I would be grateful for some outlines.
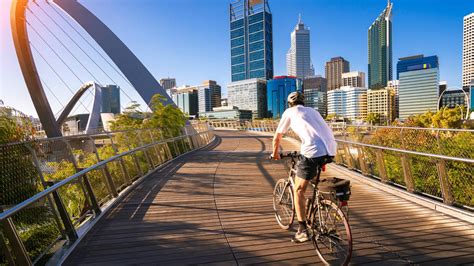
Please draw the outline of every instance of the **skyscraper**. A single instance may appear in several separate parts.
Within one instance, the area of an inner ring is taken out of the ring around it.
[[[230,83],[227,87],[228,91],[228,104],[236,106],[240,109],[251,110],[253,114],[253,118],[262,118],[266,117],[267,113],[266,90],[266,80],[262,79],[249,79]]]
[[[367,89],[355,87],[343,86],[343,87],[329,91],[328,90],[327,97],[328,111],[328,115],[332,114],[337,116],[341,116],[349,119],[352,121],[363,121],[367,116]]]
[[[382,89],[373,89],[367,91],[367,114],[379,114],[379,119],[378,123],[382,125],[390,125],[391,122],[395,120],[396,116],[395,95],[395,89],[391,87],[387,87]]]
[[[364,72],[356,71],[352,71],[354,72],[350,72],[342,73],[342,86],[362,87],[365,87],[365,74]]]
[[[176,79],[174,78],[161,78],[159,82],[162,87],[166,90],[176,87]]]
[[[463,43],[462,76],[462,81],[463,87],[467,89],[470,85],[472,80],[474,80],[474,12],[464,17]]]
[[[383,88],[387,86],[388,81],[392,80],[392,24],[391,17],[393,4],[388,0],[387,6],[368,29],[368,83],[369,89]]]
[[[301,15],[300,14],[298,22],[294,30],[291,34],[291,46],[287,53],[287,72],[289,76],[295,76],[299,78],[303,78],[314,75],[314,70],[311,64],[310,53],[310,32],[309,28],[305,28],[305,26],[301,19]]]
[[[216,81],[211,80],[203,81],[202,85],[198,86],[198,112],[200,113],[212,111],[214,107],[221,107],[221,86],[216,83]]]
[[[273,76],[273,54],[272,31],[272,15],[269,7],[268,0],[236,0],[230,4],[230,24],[231,46],[231,78],[232,82],[256,78],[271,79]]]
[[[102,94],[102,100],[101,113],[108,113],[119,114],[121,109],[120,102],[120,88],[116,85],[107,85],[101,88]]]
[[[328,91],[340,88],[342,85],[342,73],[349,72],[350,66],[349,62],[347,61],[342,57],[335,57],[330,60],[331,61],[326,62],[325,71],[325,73],[327,81],[327,87]]]
[[[323,117],[327,117],[327,83],[326,79],[320,76],[313,76],[311,77],[306,77],[303,81],[303,88],[305,99],[305,106],[310,107],[318,111]]]
[[[267,97],[268,117],[273,118],[281,118],[282,114],[288,107],[287,102],[287,98],[290,93],[296,91],[302,91],[302,80],[294,76],[277,76],[272,79],[267,81]]]
[[[196,87],[185,86],[177,88],[176,87],[176,91],[171,95],[171,97],[174,102],[182,112],[190,116],[196,116],[198,113],[198,88]]]
[[[411,116],[424,113],[428,111],[436,111],[438,106],[439,88],[439,69],[437,56],[424,57],[422,54],[415,56],[400,58],[397,64],[397,70],[399,78],[399,118],[402,120],[406,119]]]

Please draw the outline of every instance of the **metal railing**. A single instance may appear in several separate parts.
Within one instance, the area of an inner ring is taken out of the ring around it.
[[[204,123],[196,123],[191,126],[186,126],[180,136],[166,138],[163,130],[155,129],[146,129],[111,132],[97,134],[44,139],[27,142],[9,144],[0,146],[0,195],[1,205],[0,222],[2,226],[0,230],[0,264],[22,265],[43,264],[72,245],[97,219],[106,206],[110,206],[117,198],[121,192],[152,170],[180,155],[201,147],[211,142],[214,137],[213,131]]]
[[[335,162],[385,183],[393,184],[410,192],[424,195],[443,202],[448,205],[454,205],[472,211],[474,210],[474,130],[394,127],[358,126],[347,125],[334,128],[338,149]],[[279,121],[267,120],[260,121],[209,121],[210,125],[217,129],[225,128],[273,133],[276,129]],[[298,139],[297,135],[290,131],[287,135],[294,138]]]

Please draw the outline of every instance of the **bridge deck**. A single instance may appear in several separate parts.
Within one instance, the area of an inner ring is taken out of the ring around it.
[[[272,213],[272,191],[276,180],[286,176],[285,168],[280,162],[270,162],[266,159],[272,140],[268,137],[232,131],[220,131],[218,140],[212,147],[181,157],[176,164],[167,166],[151,175],[112,209],[83,240],[64,264],[174,264],[209,263],[236,264],[272,263],[287,264],[304,263],[321,264],[311,244],[291,244],[290,238],[294,232],[282,230],[277,226]],[[474,263],[474,229],[473,225],[414,204],[353,180],[352,185],[353,196],[350,201],[350,220],[354,241],[353,264],[401,264],[416,263],[439,264]],[[329,166],[325,175],[350,177],[350,172]],[[296,149],[291,143],[285,141],[283,145],[286,150]]]

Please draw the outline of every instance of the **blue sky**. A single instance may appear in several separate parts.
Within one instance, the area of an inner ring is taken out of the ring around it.
[[[176,77],[178,85],[195,85],[206,79],[213,79],[223,86],[223,92],[230,81],[229,0],[79,0],[114,31],[131,49],[157,79],[168,76]],[[269,0],[273,15],[275,75],[286,74],[285,56],[290,44],[290,33],[293,29],[301,12],[304,23],[311,29],[311,46],[312,60],[317,74],[324,74],[324,63],[332,57],[341,56],[350,61],[351,69],[367,72],[367,30],[372,22],[386,6],[386,0]],[[449,87],[459,87],[461,83],[462,31],[462,20],[465,15],[474,12],[474,0],[394,0],[393,23],[393,40],[394,68],[398,58],[416,54],[439,55],[441,80],[446,80]],[[35,113],[21,74],[12,43],[9,19],[10,0],[2,0],[0,4],[0,40],[1,44],[0,81],[0,98],[6,103],[30,115]],[[47,93],[54,111],[58,111],[72,95],[35,51],[35,57],[40,75],[48,85]],[[66,82],[73,91],[82,84],[62,64],[34,32],[30,30],[32,42]],[[49,44],[57,48],[57,53],[66,60],[83,81],[92,80],[90,76],[42,26],[33,15],[29,14],[29,19]],[[89,47],[65,25],[62,25],[73,38],[123,89],[133,100],[139,96]],[[84,63],[104,83],[110,83],[101,71],[81,53],[39,10],[33,6],[34,13],[51,26],[52,30]],[[91,96],[83,100],[85,107],[79,107],[75,112],[85,112],[91,101]],[[131,100],[122,94],[122,106]],[[51,12],[42,0],[38,0],[47,12]],[[60,20],[51,13],[54,19]]]

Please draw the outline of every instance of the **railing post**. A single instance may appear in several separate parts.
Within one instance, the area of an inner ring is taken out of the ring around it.
[[[11,218],[7,218],[6,220],[2,221],[3,229],[7,239],[9,240],[9,244],[11,245],[13,254],[15,255],[15,261],[18,262],[18,265],[32,265],[32,264],[31,260],[23,243],[18,235],[16,231],[15,226]],[[0,206],[0,211],[3,212],[3,211]],[[5,252],[9,252],[6,249]]]
[[[162,141],[164,141],[163,145],[162,145],[164,148],[165,153],[167,154],[168,160],[172,159],[173,157],[170,150],[167,142],[166,142],[162,132],[161,130],[160,133]]]
[[[353,158],[350,152],[349,144],[345,144],[344,146],[345,150],[345,152],[347,160],[347,164],[349,169],[354,169],[354,165]]]
[[[8,249],[6,238],[5,240],[4,234],[0,232],[0,248],[1,250],[3,255],[6,259],[7,265],[15,265],[15,262],[9,248]]]
[[[124,161],[122,157],[119,158],[119,159],[122,171],[122,172],[129,183],[127,184],[131,184],[132,182],[132,180],[127,169]],[[112,136],[108,133],[107,132],[107,136],[108,136],[111,143],[111,146],[114,151],[114,155],[117,155],[119,151],[115,144],[114,144]]]
[[[383,156],[383,150],[379,149],[377,149],[376,152],[376,160],[378,167],[379,173],[381,180],[383,183],[387,183],[388,182],[388,178],[386,170],[385,163]]]
[[[87,174],[86,174],[82,176],[82,177],[84,184],[85,189],[89,197],[88,196],[91,205],[95,214],[96,215],[100,214],[101,210],[97,201],[94,193],[90,183],[87,177]],[[73,154],[72,149],[69,142],[64,139],[63,140],[64,142],[70,155],[70,159],[73,164],[76,173],[80,171],[76,160]],[[89,136],[90,140],[92,141],[92,145],[96,145],[93,142],[92,138]]]
[[[154,167],[153,163],[150,157],[146,148],[144,148],[144,151],[143,151],[145,155],[147,161],[150,167],[150,169],[151,171]],[[143,140],[141,136],[139,131],[137,131],[137,136],[142,146],[146,145],[146,144]]]
[[[450,205],[454,204],[454,198],[452,194],[451,187],[449,183],[447,173],[446,164],[445,160],[440,159],[437,163],[437,167],[438,175],[440,183],[443,200],[444,203]]]
[[[63,223],[65,230],[69,240],[73,242],[78,239],[78,236],[74,226],[65,207],[63,202],[59,195],[59,193],[52,193],[57,208],[61,219]]]
[[[133,152],[133,156],[136,168],[137,168],[138,172],[140,175],[141,176],[145,175],[144,174],[144,173],[140,165],[136,152]],[[124,135],[123,135],[126,140],[127,144],[128,143],[127,147],[128,145],[129,150],[131,150],[130,143],[130,142],[125,132]]]
[[[28,144],[26,144],[27,149],[29,150],[31,155],[33,159],[33,162],[36,168],[44,189],[45,189],[49,186],[48,185],[45,179],[35,150]],[[53,215],[57,225],[60,230],[63,237],[66,238],[66,236],[62,227],[57,208],[54,208],[54,203],[53,205],[54,200],[51,195],[48,195],[47,199],[48,199],[50,206],[51,204],[51,209],[54,214],[55,215]],[[57,193],[57,191],[56,191],[52,193]]]
[[[407,191],[412,193],[415,191],[414,186],[414,182],[411,170],[408,156],[406,154],[402,154],[401,157],[401,161],[403,170],[404,178],[407,190]]]
[[[153,145],[153,148],[156,154],[158,159],[159,159],[159,164],[162,164],[164,161],[161,155],[161,152],[157,149],[156,145]],[[152,133],[150,128],[149,133],[150,137],[153,143],[157,142],[156,141]]]
[[[105,178],[109,192],[113,197],[117,197],[118,195],[118,193],[114,182],[108,169],[107,165],[104,165],[102,169],[102,172],[105,177]],[[94,143],[92,146],[93,147],[93,151],[95,155],[98,162],[101,162],[101,160],[96,147]]]
[[[360,167],[362,169],[360,169],[363,175],[368,175],[368,168],[366,163],[364,151],[362,147],[358,147],[358,156]]]

